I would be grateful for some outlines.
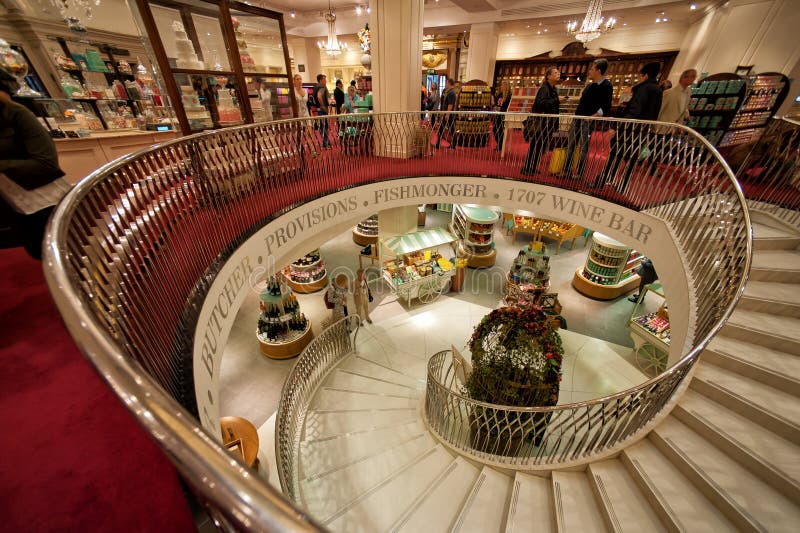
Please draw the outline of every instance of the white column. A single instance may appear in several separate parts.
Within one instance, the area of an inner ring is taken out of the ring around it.
[[[372,39],[372,70],[373,104],[375,112],[398,112],[419,110],[420,104],[421,66],[422,48],[424,0],[371,0],[370,28]]]
[[[472,25],[470,30],[469,43],[465,81],[476,79],[482,80],[491,85],[493,80],[494,70],[498,44],[499,32],[499,26],[495,23],[481,23]]]
[[[372,78],[373,108],[376,113],[386,113],[414,111],[420,110],[421,68],[424,0],[373,0],[371,4],[370,27],[372,38]],[[419,119],[417,114],[375,116],[374,121],[374,142],[376,155],[384,157],[408,158],[414,155],[412,143]]]
[[[305,38],[305,43],[306,71],[303,75],[303,81],[307,83],[316,83],[316,76],[322,72],[320,51],[317,45],[317,39],[311,38]]]

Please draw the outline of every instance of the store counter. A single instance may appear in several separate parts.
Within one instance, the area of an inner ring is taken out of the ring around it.
[[[157,132],[134,130],[94,132],[90,137],[76,138],[54,139],[59,158],[59,165],[66,174],[65,178],[73,184],[101,166],[120,157],[137,151],[155,144],[173,139],[181,134],[176,131]]]

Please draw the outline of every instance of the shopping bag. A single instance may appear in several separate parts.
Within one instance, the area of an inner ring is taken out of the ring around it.
[[[566,148],[557,148],[553,150],[552,156],[550,162],[549,170],[551,174],[557,174],[561,172],[563,168],[566,158]]]

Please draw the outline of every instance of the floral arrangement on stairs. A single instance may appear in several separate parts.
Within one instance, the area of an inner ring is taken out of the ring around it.
[[[538,306],[524,307],[505,307],[494,310],[482,319],[475,329],[469,343],[472,356],[472,370],[465,382],[463,392],[475,400],[502,406],[533,407],[556,405],[558,400],[563,350],[560,336],[552,326],[549,317]],[[499,455],[517,455],[527,441],[538,447],[543,439],[550,413],[519,413],[490,408],[476,407],[470,415],[470,423],[473,447],[478,450]]]

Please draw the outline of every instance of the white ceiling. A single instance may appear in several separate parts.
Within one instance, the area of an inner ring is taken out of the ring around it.
[[[562,30],[567,20],[582,18],[590,0],[438,0],[425,0],[424,24],[426,34],[463,32],[476,23],[496,22],[500,25],[501,33],[516,33],[528,30],[539,31],[547,27],[549,32]],[[603,14],[616,17],[623,24],[631,26],[654,24],[659,12],[665,12],[671,23],[686,24],[694,17],[698,17],[709,5],[720,0],[696,0],[698,9],[694,11],[689,10],[690,0],[604,0]],[[251,0],[251,3],[285,13],[285,25],[290,36],[318,37],[326,35],[327,29],[321,15],[328,9],[328,0]],[[364,10],[360,16],[355,12],[357,7],[365,8],[369,0],[331,0],[331,5],[337,16],[337,30],[340,34],[355,33],[368,21],[368,16]],[[288,15],[295,10],[295,18]]]

